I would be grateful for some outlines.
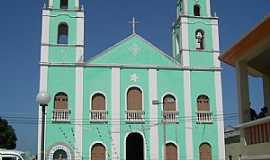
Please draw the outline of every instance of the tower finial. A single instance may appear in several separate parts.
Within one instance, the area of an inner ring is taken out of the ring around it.
[[[132,20],[133,21],[129,21],[129,24],[132,24],[132,33],[135,34],[136,32],[136,24],[139,24],[141,22],[137,21],[136,20],[134,16]]]

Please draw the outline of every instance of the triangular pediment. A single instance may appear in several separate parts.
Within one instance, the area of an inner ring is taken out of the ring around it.
[[[171,57],[156,47],[154,45],[137,34],[132,34],[132,35],[123,40],[102,52],[96,56],[91,59],[88,63],[91,64],[111,64],[144,65],[151,65],[166,66],[170,66],[172,67],[177,65],[177,62]]]

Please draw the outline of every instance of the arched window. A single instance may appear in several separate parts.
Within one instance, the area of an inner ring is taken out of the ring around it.
[[[196,42],[196,49],[204,49],[204,32],[201,30],[197,30],[195,34]]]
[[[200,7],[197,3],[195,6],[194,4],[194,16],[200,16],[201,15],[200,12]]]
[[[211,148],[210,144],[206,143],[204,143],[200,145],[200,150],[199,148],[200,152],[200,160],[212,160],[212,157]]]
[[[207,95],[200,95],[199,97],[198,95],[197,102],[197,110],[200,111],[210,111],[209,98]]]
[[[142,109],[142,92],[139,88],[135,87],[133,87],[129,89],[127,95],[127,110],[132,111],[141,111]]]
[[[106,149],[104,145],[100,143],[97,143],[92,147],[91,152],[91,160],[105,160],[106,158]]]
[[[163,107],[164,111],[176,111],[176,100],[174,96],[170,95],[166,95],[163,99]]]
[[[171,143],[167,143],[166,146],[166,160],[177,160],[178,159],[177,146],[175,144]]]
[[[92,98],[91,106],[92,108],[90,109],[97,111],[101,110],[105,110],[106,108],[105,109],[106,104],[105,100],[105,96],[99,93],[97,94],[95,94]]]
[[[61,0],[60,3],[60,9],[68,9],[68,0]]]
[[[67,94],[63,92],[60,92],[56,94],[54,98],[54,109],[59,110],[59,109],[62,110],[67,110],[68,108],[68,98]]]
[[[61,23],[60,25],[59,23],[58,30],[58,44],[68,44],[68,25],[65,23]]]
[[[64,150],[60,149],[59,149],[55,151],[53,155],[53,160],[58,160],[58,159],[62,160],[63,159],[67,159],[68,158],[67,154]]]

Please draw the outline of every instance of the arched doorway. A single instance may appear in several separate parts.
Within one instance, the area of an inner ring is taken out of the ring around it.
[[[144,160],[144,140],[141,134],[137,133],[130,133],[127,138],[126,141],[126,160]]]

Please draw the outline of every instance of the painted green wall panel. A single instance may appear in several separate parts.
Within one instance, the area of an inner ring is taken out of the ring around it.
[[[184,116],[185,118],[184,97],[183,75],[182,71],[158,70],[158,95],[159,101],[163,102],[163,97],[168,94],[171,94],[175,96],[177,103],[177,109],[179,113],[178,123],[176,124],[166,124],[162,123],[162,115],[163,105],[161,104],[157,106],[159,109],[159,134],[160,138],[159,145],[159,157],[164,157],[164,142],[165,142],[164,138],[166,138],[166,142],[173,142],[178,145],[178,155],[180,159],[184,159],[186,158],[185,135],[185,121]],[[165,133],[164,131],[165,128]]]
[[[72,147],[74,143],[74,139],[75,137],[73,135],[74,131],[75,119],[75,69],[73,68],[53,67],[49,67],[48,72],[48,92],[51,97],[51,100],[47,108],[47,112],[46,117],[47,115],[46,136],[46,146],[48,147],[56,143],[61,142],[65,142]],[[68,110],[70,111],[69,118],[69,122],[65,123],[57,123],[52,121],[53,116],[54,104],[54,96],[59,92],[63,92],[67,94],[68,96]]]
[[[221,120],[216,115],[216,104],[215,89],[215,85],[214,80],[215,82],[214,72],[192,72],[191,75],[191,88],[192,110],[194,119],[193,120],[193,135],[194,155],[195,159],[199,159],[199,147],[201,143],[205,143],[205,142],[210,144],[212,148],[212,153],[213,159],[218,159],[218,141],[217,120]],[[198,124],[196,120],[197,104],[197,97],[202,94],[204,94],[208,96],[210,100],[210,109],[213,114],[213,123],[211,124]]]
[[[83,145],[83,155],[87,160],[91,152],[91,146],[95,143],[99,143],[101,142],[107,147],[108,151],[107,155],[108,159],[111,159],[112,154],[111,150],[112,146],[111,127],[112,124],[111,117],[112,106],[111,101],[111,69],[109,68],[85,68],[84,73],[84,95],[83,116],[83,120],[84,118],[86,124],[83,129],[83,138],[84,136]],[[108,113],[108,123],[100,123],[90,122],[91,99],[92,96],[97,93],[103,93],[106,99],[106,105]]]

